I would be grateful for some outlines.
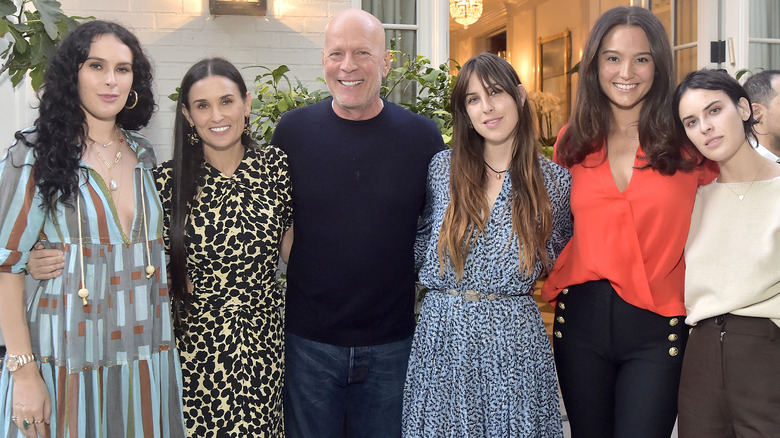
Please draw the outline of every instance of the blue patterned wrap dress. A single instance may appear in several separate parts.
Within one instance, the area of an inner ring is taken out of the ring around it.
[[[61,248],[65,254],[65,266],[59,278],[37,282],[27,277],[27,316],[32,347],[42,377],[53,403],[49,435],[53,437],[185,437],[181,400],[181,370],[172,329],[162,233],[162,211],[151,169],[155,164],[154,152],[149,142],[135,131],[122,131],[139,162],[133,172],[135,211],[131,234],[127,237],[122,229],[108,188],[99,174],[83,161],[90,178],[80,177],[78,196],[80,218],[74,201],[71,208],[60,202],[54,216],[44,214],[41,197],[32,177],[33,150],[21,141],[12,146],[0,163],[0,271],[18,273],[26,267],[30,249],[40,239],[48,241],[47,247]],[[12,414],[13,376],[3,367],[0,377],[0,437],[22,437],[10,418]],[[88,304],[84,306],[78,294],[82,280],[79,234],[83,243],[84,286],[89,289]],[[147,256],[156,270],[150,279],[146,277]],[[35,135],[32,128],[23,133],[29,138]]]
[[[435,155],[429,166],[427,201],[423,218],[423,231],[418,238],[416,255],[423,258],[419,279],[429,290],[424,299],[412,346],[404,393],[402,437],[438,437],[464,438],[473,437],[563,437],[553,356],[539,309],[532,295],[535,282],[543,270],[538,261],[531,276],[526,276],[519,269],[518,237],[512,230],[511,181],[506,178],[491,211],[485,231],[473,245],[465,263],[463,276],[459,282],[451,265],[447,264],[441,273],[437,249],[439,234],[446,208],[450,202],[449,178],[451,151],[447,150]],[[572,224],[569,202],[571,180],[569,171],[541,157],[543,173],[553,212],[553,232],[545,247],[553,262],[571,236]],[[484,295],[497,294],[497,298],[468,301],[461,295],[452,295],[449,290],[461,292],[472,290]]]

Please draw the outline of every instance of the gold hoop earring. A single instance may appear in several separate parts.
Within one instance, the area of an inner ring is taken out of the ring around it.
[[[190,124],[190,127],[191,131],[188,135],[188,141],[191,146],[196,146],[200,141],[200,139],[195,128],[193,124]]]
[[[133,104],[129,106],[126,105],[124,108],[128,110],[130,110],[134,109],[137,105],[139,100],[138,95],[138,93],[134,90],[131,89],[130,92],[131,96],[132,94],[134,98],[133,100]]]

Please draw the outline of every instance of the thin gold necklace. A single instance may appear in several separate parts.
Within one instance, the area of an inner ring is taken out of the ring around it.
[[[112,170],[118,163],[121,160],[122,156],[121,150],[118,150],[115,156],[113,163],[109,164],[107,160],[101,155],[99,151],[95,145],[95,143],[91,143],[91,144],[95,150],[95,152],[100,159],[108,170],[110,180],[109,187],[111,191],[115,191],[118,189],[118,185],[117,181],[113,177]]]
[[[110,142],[104,144],[100,143],[88,136],[88,138],[92,143],[93,144],[100,144],[104,149],[113,144],[116,139],[112,139]],[[122,141],[121,136],[119,133],[119,129],[116,125],[115,128],[116,137],[120,139],[120,143]]]
[[[735,195],[736,195],[739,201],[743,200],[752,187],[752,186],[765,166],[767,160],[762,160],[762,163],[747,189],[744,193],[741,194],[732,189],[729,184],[735,184],[733,183],[724,183],[727,188]]]

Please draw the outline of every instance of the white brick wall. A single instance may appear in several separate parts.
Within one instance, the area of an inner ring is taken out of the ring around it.
[[[324,27],[334,13],[351,6],[351,0],[268,0],[268,13],[267,17],[241,16],[210,16],[207,0],[60,0],[65,13],[69,15],[90,16],[122,23],[137,35],[155,67],[156,100],[159,108],[149,125],[143,131],[155,146],[160,160],[170,159],[175,104],[166,97],[174,91],[189,66],[203,57],[224,56],[240,68],[255,65],[263,65],[274,68],[281,64],[287,64],[291,71],[290,75],[299,77],[305,84],[322,87],[315,79],[322,75],[320,64]],[[14,130],[32,123],[35,113],[28,111],[27,120],[19,116],[18,126],[0,125],[3,149],[8,145]],[[254,76],[260,73],[259,69],[241,70],[251,90]],[[13,93],[25,93],[29,105],[36,104],[32,91],[19,87]]]

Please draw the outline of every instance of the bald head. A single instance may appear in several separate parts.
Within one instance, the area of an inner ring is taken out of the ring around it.
[[[383,109],[383,103],[380,97],[382,79],[387,75],[390,67],[390,52],[386,50],[384,29],[381,22],[374,16],[360,9],[347,9],[336,14],[326,27],[322,63],[326,83],[334,100],[333,108],[337,115],[343,118],[353,120],[365,120],[375,117]]]
[[[363,36],[379,46],[384,50],[385,48],[385,36],[384,29],[381,22],[373,15],[360,9],[348,9],[337,12],[325,28],[325,44],[327,48],[328,38],[343,31],[347,28],[358,30]]]

